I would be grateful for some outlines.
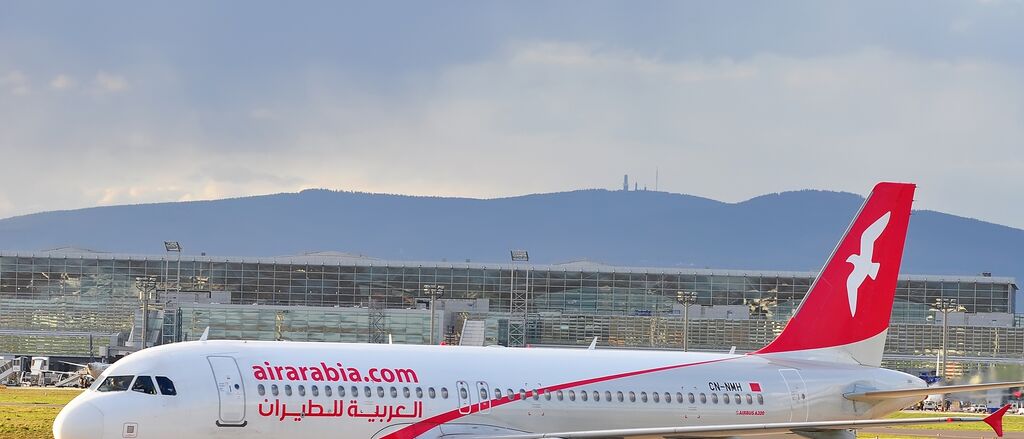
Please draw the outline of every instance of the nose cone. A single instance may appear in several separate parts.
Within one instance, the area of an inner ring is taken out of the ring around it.
[[[56,418],[53,425],[53,434],[55,439],[98,439],[102,437],[104,421],[102,412],[94,405],[88,401],[74,400],[62,409]]]

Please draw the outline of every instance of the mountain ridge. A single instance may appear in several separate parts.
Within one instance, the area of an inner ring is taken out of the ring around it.
[[[862,203],[862,196],[846,192],[807,190],[765,194],[732,204],[699,196],[653,191],[615,191],[591,189],[487,199],[382,194],[309,188],[298,192],[210,200],[96,207],[29,214],[0,220],[0,249],[33,251],[70,246],[122,253],[163,254],[162,240],[180,240],[187,254],[246,256],[294,255],[318,251],[336,251],[397,260],[442,260],[491,262],[507,260],[510,248],[526,248],[537,263],[584,260],[624,266],[699,267],[764,270],[817,271]],[[1014,249],[1024,248],[1024,230],[934,211],[918,210],[912,216],[902,272],[918,274],[973,275],[988,271],[1001,276],[1024,277],[1024,265]]]

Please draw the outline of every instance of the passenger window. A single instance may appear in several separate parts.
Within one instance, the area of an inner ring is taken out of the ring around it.
[[[364,396],[367,398],[371,398],[372,396],[372,389],[368,386],[364,386]]]
[[[632,402],[636,402],[636,396],[635,392],[631,391],[629,393],[629,401]]]
[[[704,393],[700,393],[699,395],[700,401],[702,404],[706,404],[707,402],[707,398],[705,394]]]
[[[724,394],[722,395],[723,403],[725,404],[729,404],[730,402],[730,397],[728,394]]]
[[[749,405],[753,403],[752,398],[753,397],[749,394],[747,394],[745,395],[746,403]]]
[[[760,394],[757,395],[757,400],[759,405],[763,405],[764,404],[764,400],[762,395]]]
[[[587,401],[588,399],[588,393],[585,391],[581,391],[580,393],[580,397],[582,401]]]
[[[123,391],[128,390],[134,376],[126,375],[122,376],[109,376],[95,389],[100,392]]]
[[[560,390],[556,392],[556,397],[559,401],[563,401],[564,399],[564,392]]]
[[[620,402],[624,402],[624,399],[623,392],[619,391],[617,393],[617,401]]]
[[[131,390],[137,392],[153,395],[157,393],[156,389],[150,376],[138,376],[132,386]]]
[[[319,390],[317,385],[312,385],[310,391],[311,389],[311,392],[314,397],[319,396]]]
[[[422,399],[423,395],[423,392],[421,387],[417,387],[415,390],[416,394],[416,398],[421,399]]]
[[[338,386],[337,389],[337,393],[338,397],[344,397],[346,392],[345,393],[345,388],[342,386]]]
[[[176,390],[172,380],[164,376],[156,376],[155,378],[156,382],[161,394],[165,395],[172,396],[176,395]]]
[[[652,392],[652,398],[654,403],[660,402],[659,393],[657,392]]]
[[[692,404],[695,403],[695,398],[693,393],[689,393],[688,392],[687,397],[688,402]]]
[[[279,389],[277,385],[276,384],[272,384],[274,385],[271,385],[271,392],[273,396],[278,396],[279,394]]]
[[[410,389],[409,387],[403,387],[403,397],[408,398],[410,398],[411,394]]]
[[[551,396],[551,392],[549,391],[544,394],[545,400],[550,401],[552,397]]]
[[[671,395],[669,392],[665,392],[664,397],[665,402],[667,403],[671,403]]]
[[[430,399],[434,399],[436,397],[436,393],[434,388],[432,387],[431,386],[428,390],[429,397]]]
[[[397,398],[398,394],[397,388],[393,387],[390,387],[389,392],[390,396],[393,398]]]
[[[358,397],[359,395],[358,389],[356,386],[352,386],[350,389],[352,398],[353,397]]]
[[[446,387],[442,387],[441,390],[441,396],[443,399],[447,399],[448,397],[448,391]]]
[[[612,400],[611,392],[609,391],[605,391],[604,394],[604,399],[609,402],[613,401]]]
[[[305,396],[306,392],[304,385],[301,384],[297,386],[297,388],[299,396]]]
[[[378,398],[382,398],[385,396],[385,392],[383,387],[379,386],[377,388],[377,392]]]
[[[284,387],[285,395],[287,396],[291,396],[292,394],[292,389],[290,385],[285,385]]]
[[[507,389],[507,395],[510,400],[512,400],[515,392],[511,389]]]
[[[738,394],[734,394],[734,400],[735,404],[741,404],[741,396]]]
[[[260,396],[264,396],[266,391],[265,387],[263,384],[259,384],[257,388],[258,393]]]
[[[718,394],[712,393],[711,396],[711,400],[713,404],[718,404],[719,400]]]
[[[525,400],[527,397],[527,393],[525,389],[519,389],[519,395],[521,400]]]
[[[648,397],[646,392],[641,392],[641,402],[647,403],[646,402],[648,401]]]
[[[332,396],[333,391],[331,386],[325,386],[324,390],[326,398],[327,397],[332,397],[333,395]]]
[[[496,388],[494,390],[494,398],[497,399],[501,398],[502,397],[502,393],[500,389]]]
[[[460,387],[459,390],[460,398],[464,400],[468,398],[468,392],[465,387]]]
[[[534,401],[539,400],[539,396],[540,394],[538,390],[534,389],[532,392],[532,397]]]

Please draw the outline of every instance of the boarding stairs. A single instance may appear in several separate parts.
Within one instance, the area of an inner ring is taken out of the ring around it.
[[[459,343],[462,346],[483,346],[485,341],[485,320],[473,320],[467,319],[464,320]]]
[[[16,367],[17,360],[13,359],[8,361],[7,361],[0,365],[0,384],[8,382],[9,378],[16,373],[20,371],[20,367]]]
[[[71,373],[67,376],[54,384],[55,387],[71,387],[78,386],[81,382],[81,374],[77,373]]]

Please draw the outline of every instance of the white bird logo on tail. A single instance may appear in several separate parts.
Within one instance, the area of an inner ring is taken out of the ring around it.
[[[874,247],[874,243],[887,226],[891,212],[887,212],[865,229],[860,238],[860,254],[853,254],[847,258],[847,262],[855,266],[847,280],[847,290],[851,316],[855,316],[858,296],[858,289],[867,277],[875,279],[879,270],[880,264],[872,261]]]

